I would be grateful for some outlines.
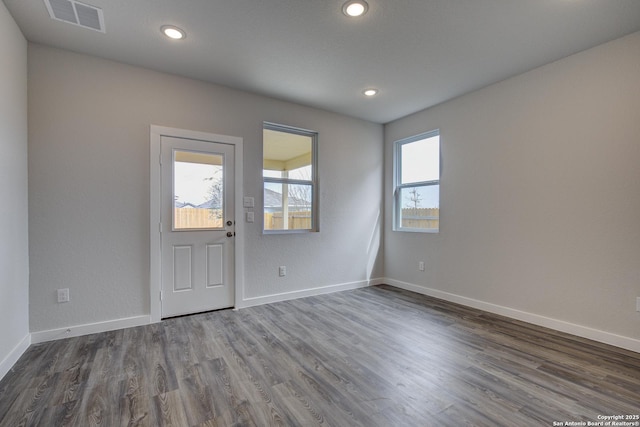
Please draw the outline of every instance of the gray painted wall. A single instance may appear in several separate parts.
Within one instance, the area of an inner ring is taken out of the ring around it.
[[[395,280],[602,331],[640,340],[640,313],[635,311],[635,298],[640,296],[640,78],[640,32],[629,36],[583,52],[386,125],[385,130],[386,185],[385,232],[385,275]],[[443,164],[441,180],[441,229],[439,234],[411,234],[391,231],[392,151],[393,141],[436,128],[440,128]],[[417,261],[426,261],[426,272],[418,272]]]
[[[31,274],[30,301],[31,331],[40,331],[149,314],[149,124],[244,137],[244,172],[245,194],[256,198],[256,224],[246,224],[245,249],[245,297],[259,298],[375,278],[383,275],[379,235],[374,232],[381,218],[383,186],[383,129],[381,125],[217,86],[40,45],[29,44],[29,202]],[[292,235],[261,235],[262,177],[262,121],[269,121],[319,131],[320,233]],[[55,297],[56,288],[70,287],[71,303],[57,304]],[[277,266],[286,264],[288,275],[280,279]]]
[[[27,43],[4,4],[0,1],[0,93],[0,181],[0,202],[3,206],[0,210],[0,379],[6,364],[12,364],[12,359],[22,354],[18,347],[28,345],[29,341],[29,333],[28,312],[29,308],[28,293],[29,283],[27,205],[28,207],[27,159]]]
[[[382,126],[302,106],[39,45],[29,45],[29,183],[31,331],[37,331],[143,315],[149,313],[149,164],[149,124],[154,124],[244,137],[245,194],[261,202],[261,125],[264,120],[316,130],[320,132],[320,234],[262,236],[259,221],[246,227],[245,295],[249,298],[285,297],[312,289],[384,276],[399,281],[639,340],[640,315],[635,310],[635,298],[640,295],[640,191],[640,118],[640,33],[636,33],[386,125],[383,157]],[[392,141],[436,128],[442,130],[443,156],[441,233],[437,234],[407,234],[390,231]],[[72,303],[56,304],[55,288],[70,287]],[[287,265],[288,277],[277,278],[277,266]],[[418,272],[417,261],[426,261],[426,272]],[[384,234],[384,270],[379,255]],[[383,175],[386,213],[382,216]],[[384,216],[384,233],[377,228]]]

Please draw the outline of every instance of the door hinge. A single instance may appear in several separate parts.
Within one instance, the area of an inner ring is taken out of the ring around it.
[[[159,232],[162,233],[162,223],[159,223]]]
[[[163,299],[163,291],[160,291],[160,301],[164,300]]]

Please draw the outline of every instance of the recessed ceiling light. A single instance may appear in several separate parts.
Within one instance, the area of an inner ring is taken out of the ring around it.
[[[344,4],[342,9],[344,14],[350,17],[356,17],[361,16],[366,13],[368,9],[368,5],[366,1],[362,0],[350,0]]]
[[[365,96],[370,97],[374,96],[378,94],[378,90],[374,88],[364,89],[363,93]]]
[[[175,26],[170,25],[166,25],[161,27],[161,32],[166,36],[172,39],[176,40],[180,40],[185,38],[186,37],[186,33],[181,29]]]

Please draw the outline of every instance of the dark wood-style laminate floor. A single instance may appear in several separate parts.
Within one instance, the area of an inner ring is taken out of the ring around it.
[[[33,345],[0,383],[0,426],[464,426],[552,426],[554,422],[598,421],[598,416],[640,415],[640,354],[620,349],[390,287],[379,286],[232,311],[228,310],[167,320],[162,323]]]

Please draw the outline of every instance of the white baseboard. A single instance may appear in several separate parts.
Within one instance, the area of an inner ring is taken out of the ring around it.
[[[31,342],[35,344],[48,341],[97,333],[138,326],[146,325],[151,323],[149,315],[143,315],[134,317],[118,319],[106,321],[60,328],[50,330],[31,332]]]
[[[369,280],[369,286],[375,286],[379,285],[386,284],[386,279],[384,278],[375,278]]]
[[[31,343],[35,344],[55,340],[103,332],[125,328],[146,325],[152,323],[150,315],[145,315],[128,318],[118,319],[95,323],[71,326],[48,330],[31,332]],[[236,309],[299,298],[347,290],[360,288],[385,283],[382,279],[367,280],[302,290],[253,298],[243,299],[241,305],[235,307]]]
[[[18,360],[24,353],[27,350],[31,343],[31,335],[27,334],[12,350],[0,363],[0,380],[9,372]]]
[[[246,308],[254,306],[283,301],[330,293],[361,288],[385,283],[384,280],[376,278],[376,279],[365,280],[314,288],[269,295],[265,296],[249,298],[243,298],[240,306],[236,306],[236,309]]]
[[[448,301],[526,322],[581,337],[640,353],[640,340],[611,333],[531,313],[470,298],[422,286],[387,278],[382,282],[392,286]]]

